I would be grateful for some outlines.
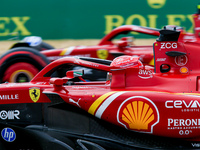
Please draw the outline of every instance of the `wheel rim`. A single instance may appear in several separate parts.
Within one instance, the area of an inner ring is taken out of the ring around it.
[[[25,82],[29,82],[34,76],[32,73],[26,70],[18,70],[12,73],[10,78],[10,82],[15,82],[20,83]]]
[[[5,83],[5,81],[17,83],[25,82],[29,82],[39,71],[36,67],[31,64],[24,62],[19,62],[21,63],[16,63],[7,68],[7,69],[4,74],[3,80]]]

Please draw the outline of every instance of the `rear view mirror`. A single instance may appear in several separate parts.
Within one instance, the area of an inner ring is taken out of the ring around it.
[[[126,41],[118,41],[117,44],[119,48],[122,48],[128,46],[128,42]]]
[[[68,79],[72,79],[76,77],[82,77],[84,74],[84,70],[73,70],[71,71],[67,71],[66,76]]]
[[[66,76],[67,79],[73,79],[77,77],[78,78],[80,78],[78,79],[84,82],[86,82],[82,77],[84,74],[84,70],[80,69],[82,70],[77,70],[67,71]]]
[[[67,82],[69,80],[66,78],[51,78],[50,80],[50,84],[53,84],[57,86],[60,86]]]

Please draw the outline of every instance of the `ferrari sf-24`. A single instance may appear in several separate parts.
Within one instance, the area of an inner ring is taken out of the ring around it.
[[[123,55],[138,56],[144,65],[148,64],[153,66],[154,62],[153,53],[153,49],[152,45],[146,46],[138,46],[134,45],[132,37],[126,36],[123,34],[128,34],[132,32],[137,32],[157,36],[159,36],[159,29],[150,28],[133,25],[125,25],[116,28],[112,32],[107,35],[100,41],[98,45],[92,46],[72,46],[67,48],[55,49],[47,49],[49,45],[43,45],[48,43],[42,42],[41,38],[37,37],[27,37],[20,42],[14,45],[11,49],[1,56],[0,61],[0,82],[27,82],[31,80],[39,71],[49,63],[53,61],[63,57],[74,56],[86,57],[97,58],[108,60],[112,60],[117,57]],[[166,26],[166,28],[175,28],[180,31],[181,31],[179,41],[191,41],[196,43],[200,41],[198,37],[191,33],[186,33],[181,27],[171,26]],[[123,37],[116,42],[115,38],[123,35]]]
[[[110,149],[122,150],[139,149],[196,149],[200,148],[200,73],[199,44],[190,42],[178,42],[180,30],[160,30],[160,36],[154,44],[154,67],[142,63],[138,57],[128,56],[121,56],[116,58],[112,61],[94,58],[72,57],[67,57],[56,60],[49,64],[42,70],[28,83],[4,83],[0,85],[0,149],[52,150],[93,149],[99,150]],[[107,80],[103,81],[86,81],[84,78],[84,70],[69,70],[73,66],[80,66],[86,68],[96,69],[107,73]],[[61,77],[57,77],[57,71],[66,70],[65,76]]]
[[[48,63],[63,57],[74,56],[85,57],[98,58],[108,60],[112,60],[117,57],[122,55],[137,56],[139,57],[143,64],[147,64],[152,65],[154,64],[153,53],[153,49],[152,45],[146,46],[138,46],[134,45],[132,37],[128,37],[123,34],[128,34],[134,31],[136,32],[143,33],[156,36],[159,36],[159,29],[143,27],[134,25],[125,25],[116,28],[112,32],[107,35],[100,41],[98,45],[92,46],[72,46],[67,48],[55,49],[43,49],[45,43],[41,39],[40,37],[27,37],[22,41],[13,46],[11,49],[1,56],[0,61],[0,82],[27,82],[31,80],[40,70],[48,64]],[[184,41],[200,42],[199,38],[194,35],[195,34],[185,32],[181,27],[171,26],[166,26],[166,28],[175,28],[181,32],[180,36],[179,41]],[[115,38],[122,35],[125,36],[116,42]],[[49,47],[45,44],[46,48]]]
[[[55,49],[50,45],[42,41],[41,37],[27,37],[21,41],[13,45],[10,50],[1,56],[0,61],[0,82],[27,82],[31,80],[39,71],[49,63],[59,58],[70,56],[76,56],[97,58],[109,60],[112,60],[116,57],[124,55],[139,56],[143,64],[154,65],[153,53],[153,49],[152,45],[146,46],[134,45],[133,38],[129,36],[131,32],[136,32],[154,36],[159,36],[160,29],[151,28],[138,26],[134,25],[125,25],[116,28],[104,37],[97,45],[93,46],[73,46],[66,48],[60,48]],[[200,16],[198,11],[197,13],[193,15],[194,23],[195,34],[184,32],[183,28],[169,25],[165,28],[175,28],[181,32],[178,40],[184,42],[191,41],[189,42],[200,43],[199,33],[200,21]],[[102,79],[102,77],[97,73],[93,71],[88,71],[84,73],[90,75],[89,73],[96,74],[89,78],[91,80]],[[122,38],[119,40],[120,36]]]
[[[143,63],[148,64],[152,64],[153,56],[153,51],[152,46],[134,46],[132,37],[126,35],[133,31],[141,33],[149,34],[159,36],[159,30],[150,28],[142,27],[134,25],[125,25],[127,26],[122,26],[115,29],[107,35],[100,41],[98,45],[90,46],[73,46],[66,48],[60,48],[54,49],[53,47],[42,41],[41,37],[27,37],[18,43],[14,44],[11,49],[1,56],[0,61],[0,76],[1,82],[27,82],[31,80],[39,71],[49,63],[60,58],[68,56],[90,57],[104,59],[108,60],[112,60],[116,57],[123,55],[132,55],[130,56],[136,55],[141,58]],[[126,36],[121,38],[121,40],[116,41],[115,39],[122,36]]]

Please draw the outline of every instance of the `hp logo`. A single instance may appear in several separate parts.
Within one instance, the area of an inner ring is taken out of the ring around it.
[[[8,142],[13,142],[16,138],[16,134],[14,130],[10,128],[5,128],[1,131],[1,135],[4,140]]]

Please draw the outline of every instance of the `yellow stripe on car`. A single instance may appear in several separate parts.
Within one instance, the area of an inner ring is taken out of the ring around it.
[[[93,116],[96,110],[103,101],[109,96],[114,93],[116,92],[109,92],[101,96],[96,100],[94,102],[90,107],[88,111],[88,113],[92,114]]]
[[[62,50],[60,54],[59,55],[61,56],[65,55],[65,54],[67,50],[67,47],[66,49]]]

